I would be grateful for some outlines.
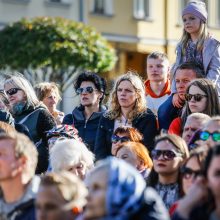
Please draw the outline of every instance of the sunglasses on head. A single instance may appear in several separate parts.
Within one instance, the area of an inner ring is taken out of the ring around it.
[[[162,154],[163,159],[166,160],[172,160],[176,157],[181,157],[182,155],[183,154],[170,150],[155,150],[157,149],[151,151],[151,155],[154,160],[158,160]]]
[[[200,139],[204,141],[208,140],[210,136],[212,137],[213,141],[218,142],[220,142],[220,132],[216,131],[216,132],[211,133],[207,131],[201,131],[200,135]]]
[[[94,93],[92,92],[98,90],[93,88],[94,87],[89,86],[87,87],[82,87],[77,89],[76,92],[78,95],[84,93],[82,92],[87,93]]]
[[[188,101],[190,101],[193,97],[195,101],[198,102],[202,100],[202,98],[207,97],[207,95],[197,94],[192,95],[194,94],[185,94],[185,100]]]
[[[195,177],[200,176],[202,175],[202,171],[200,170],[193,170],[190,168],[184,166],[184,167],[181,168],[181,172],[183,176],[183,178],[188,179],[192,178],[190,177],[197,178]]]
[[[19,90],[22,90],[18,88],[12,88],[7,91],[5,91],[6,94],[11,96],[12,95],[16,94]]]
[[[116,143],[120,141],[121,143],[124,142],[130,141],[129,137],[124,137],[126,136],[120,137],[116,135],[112,135],[111,140],[111,142],[115,144]]]

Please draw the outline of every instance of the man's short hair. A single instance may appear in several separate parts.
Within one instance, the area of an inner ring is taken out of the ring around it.
[[[151,53],[147,56],[147,60],[150,59],[161,59],[168,62],[169,64],[169,60],[166,54],[161,52],[156,51]]]
[[[3,140],[12,140],[14,143],[14,147],[15,157],[18,159],[22,157],[25,157],[26,159],[26,167],[22,173],[23,173],[27,181],[27,182],[34,176],[37,163],[38,154],[35,146],[31,140],[26,136],[23,134],[16,132],[10,132],[8,133],[0,133],[0,141]]]
[[[185,62],[178,66],[175,72],[176,74],[177,70],[183,70],[188,69],[186,70],[191,70],[196,73],[196,78],[203,78],[205,77],[205,73],[203,69],[203,67],[202,69],[200,65],[199,67],[199,65],[192,62]]]

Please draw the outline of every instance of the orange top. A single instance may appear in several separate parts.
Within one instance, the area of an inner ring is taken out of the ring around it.
[[[159,98],[167,94],[170,95],[171,91],[171,87],[170,82],[168,79],[167,81],[161,93],[162,94],[157,95],[153,92],[150,86],[150,80],[146,80],[144,84],[145,84],[145,91],[146,95],[149,95],[154,98]]]

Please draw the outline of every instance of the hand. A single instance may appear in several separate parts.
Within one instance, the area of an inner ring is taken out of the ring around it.
[[[208,188],[205,181],[204,177],[198,177],[190,188],[187,194],[179,202],[179,204],[176,211],[178,212],[178,214],[187,219],[189,218],[189,215],[193,208],[199,204],[203,203],[208,197]]]
[[[118,144],[112,144],[111,152],[113,156],[116,156],[116,153],[118,148]]]
[[[183,101],[177,93],[176,92],[173,96],[172,102],[174,106],[178,108],[182,108],[184,103],[183,102]]]

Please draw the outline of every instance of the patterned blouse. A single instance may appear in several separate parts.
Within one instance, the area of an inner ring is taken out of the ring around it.
[[[168,184],[164,185],[160,183],[157,183],[155,187],[156,190],[162,199],[168,211],[172,204],[173,204],[180,198],[179,191],[179,187],[178,183]]]
[[[186,52],[184,58],[183,56],[183,61],[186,62],[193,62],[202,67],[203,67],[203,62],[202,51],[198,51],[196,47],[197,47],[197,44],[195,43],[191,40],[189,40],[186,48],[185,49]]]

